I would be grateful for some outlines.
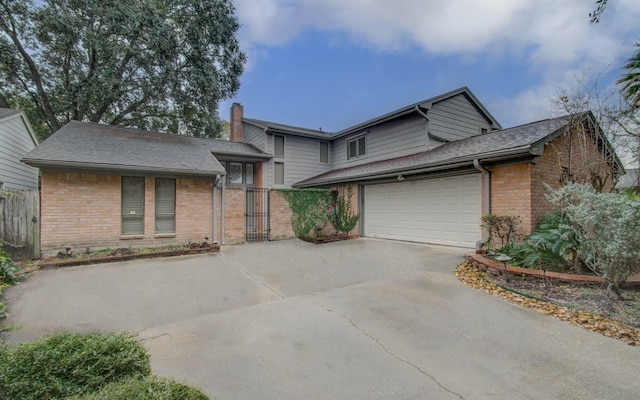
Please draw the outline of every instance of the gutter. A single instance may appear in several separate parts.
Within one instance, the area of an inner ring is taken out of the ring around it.
[[[213,230],[212,235],[212,240],[213,244],[218,244],[217,219],[217,204],[216,200],[217,194],[217,187],[220,181],[220,175],[217,175],[213,183],[212,192],[212,213],[213,217],[212,226]]]
[[[223,171],[180,169],[153,167],[146,166],[124,165],[102,164],[79,162],[43,162],[46,160],[28,159],[24,158],[20,161],[35,168],[62,168],[85,169],[89,169],[108,172],[144,172],[153,174],[164,173],[175,175],[192,176],[206,176],[225,175],[227,171]]]
[[[427,112],[422,111],[419,104],[414,107],[414,110],[426,120],[426,136],[427,138],[426,149],[429,150],[429,138],[430,138],[443,143],[449,143],[450,141],[440,137],[431,134],[430,129],[430,119],[427,114],[430,109],[431,108],[426,108]]]
[[[491,198],[490,189],[491,185],[490,184],[490,177],[491,175],[489,171],[480,165],[479,159],[474,159],[473,162],[474,167],[484,175],[484,182],[485,186],[484,191],[485,196],[484,207],[484,215],[490,214],[491,210],[491,206],[490,202]],[[488,238],[488,231],[487,234],[487,239],[483,239],[479,240],[476,244],[476,248],[481,248],[483,244],[487,242]]]

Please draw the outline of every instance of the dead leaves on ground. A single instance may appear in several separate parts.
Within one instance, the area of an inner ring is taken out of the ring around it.
[[[455,270],[455,274],[458,279],[467,285],[478,289],[483,290],[487,293],[499,296],[510,302],[521,305],[527,308],[535,310],[542,314],[551,316],[557,319],[568,322],[599,333],[605,336],[614,338],[625,341],[628,345],[636,345],[640,346],[640,329],[634,329],[621,322],[600,317],[600,316],[578,310],[572,310],[561,306],[507,290],[485,279],[485,273],[480,271],[474,266],[467,262],[459,265]]]

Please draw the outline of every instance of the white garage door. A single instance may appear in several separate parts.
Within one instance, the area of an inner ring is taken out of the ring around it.
[[[364,205],[364,236],[399,240],[468,247],[475,247],[476,242],[481,239],[480,219],[481,215],[481,174],[469,175],[436,179],[365,186]]]

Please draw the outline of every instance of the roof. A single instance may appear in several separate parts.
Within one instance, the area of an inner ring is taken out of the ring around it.
[[[336,133],[335,137],[339,137],[360,131],[368,128],[403,116],[417,111],[417,108],[430,108],[432,104],[443,101],[461,94],[468,98],[471,102],[485,118],[493,124],[496,129],[502,128],[498,122],[471,92],[469,88],[465,86],[455,90],[406,106],[391,112],[345,129]]]
[[[569,115],[535,122],[485,134],[478,135],[444,144],[430,150],[411,155],[334,170],[296,183],[294,187],[308,187],[329,185],[352,181],[376,179],[400,174],[408,175],[468,166],[472,166],[474,160],[485,161],[496,161],[525,156],[541,155],[546,142],[551,141],[562,133],[562,128],[577,117],[584,118],[591,113],[581,113],[576,115]]]
[[[4,118],[22,113],[22,111],[14,109],[4,108],[0,108],[0,120],[4,119]]]
[[[261,120],[248,118],[243,118],[242,121],[259,127],[268,131],[271,133],[279,133],[325,139],[329,140],[333,137],[332,133],[321,131],[323,130],[316,130],[299,127]]]
[[[204,138],[147,131],[108,125],[71,121],[44,141],[41,145],[24,156],[22,161],[35,167],[64,168],[78,168],[95,170],[116,171],[150,172],[177,175],[203,176],[225,175],[225,170],[212,153],[227,154],[242,154],[248,156],[268,158],[270,157],[251,145]]]
[[[622,175],[619,180],[614,189],[624,189],[631,188],[640,187],[640,169],[636,168],[630,168],[626,170],[626,174]]]

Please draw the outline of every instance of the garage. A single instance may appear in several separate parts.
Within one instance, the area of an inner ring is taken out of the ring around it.
[[[477,241],[481,239],[481,174],[468,175],[434,179],[371,185],[364,186],[364,236],[370,237],[474,248]]]

